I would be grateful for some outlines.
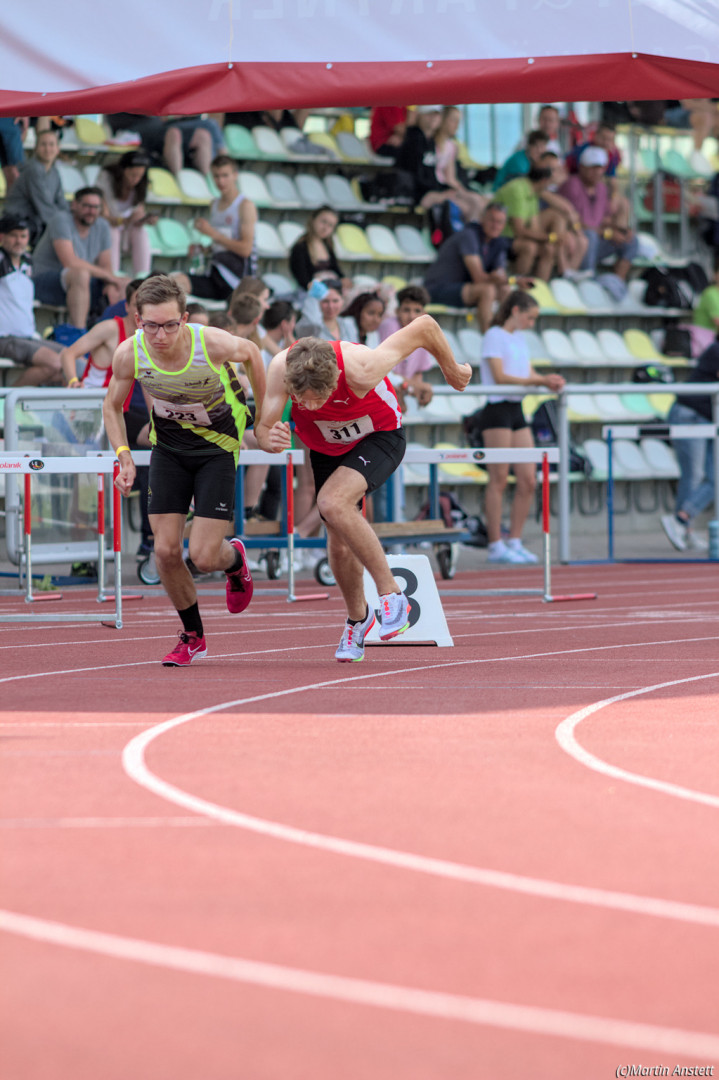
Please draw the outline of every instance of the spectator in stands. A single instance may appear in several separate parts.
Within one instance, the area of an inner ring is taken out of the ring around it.
[[[230,308],[234,301],[239,295],[248,293],[258,298],[264,311],[268,310],[271,294],[271,290],[262,279],[252,276],[245,276],[239,283],[233,291],[230,301]]]
[[[356,342],[365,345],[370,348],[376,348],[381,342],[379,331],[385,312],[386,305],[383,299],[375,292],[363,292],[356,296],[342,312],[342,316],[353,320],[357,330]]]
[[[373,152],[379,155],[396,161],[397,155],[404,139],[407,128],[409,122],[413,123],[415,119],[414,112],[410,113],[406,106],[376,106],[371,109],[369,141]]]
[[[547,138],[547,143],[546,150],[553,152],[560,158],[562,154],[561,137],[561,121],[559,110],[554,106],[546,104],[541,106],[538,116],[537,123],[537,130],[541,131]]]
[[[3,116],[0,120],[0,163],[5,179],[6,191],[10,190],[18,178],[21,164],[24,159],[23,139],[28,123],[28,117],[11,118]]]
[[[616,213],[612,212],[610,190],[602,177],[609,161],[606,149],[598,146],[590,146],[584,149],[578,163],[579,170],[578,175],[569,177],[558,193],[570,201],[579,214],[585,234],[589,242],[587,253],[582,264],[582,269],[596,270],[597,266],[610,256],[617,255],[617,260],[612,269],[613,274],[625,282],[633,259],[638,253],[638,243],[633,231],[627,227],[622,208]]]
[[[286,128],[296,128],[300,133],[311,110],[307,109],[273,109],[275,110],[252,111],[229,113],[224,114],[224,123],[239,125],[248,129],[260,126],[269,127],[277,133]]]
[[[196,169],[205,176],[210,172],[212,162],[225,153],[224,136],[221,128],[216,118],[212,117],[190,116],[192,117],[175,117],[166,123],[163,144],[163,160],[167,168],[176,176],[184,166]]]
[[[97,187],[80,188],[75,194],[69,212],[60,211],[51,217],[44,232],[33,253],[33,266],[35,281],[36,297],[43,303],[68,307],[69,321],[76,327],[85,329],[90,312],[99,314],[104,293],[109,303],[117,302],[126,286],[127,279],[115,275],[112,268],[110,227],[102,215],[102,190]]]
[[[416,123],[408,128],[396,159],[396,167],[413,177],[415,204],[427,210],[447,202],[454,202],[465,221],[478,220],[486,201],[483,196],[463,188],[456,189],[441,181],[437,174],[437,150],[434,137],[440,126],[443,110],[443,106],[418,106],[415,111]]]
[[[226,301],[243,277],[254,274],[256,263],[255,227],[257,220],[257,210],[253,202],[240,193],[238,186],[238,165],[230,156],[222,154],[212,161],[212,177],[221,195],[212,202],[208,217],[196,217],[194,224],[197,231],[211,239],[212,243],[209,259],[209,272],[203,275],[178,273],[174,275],[185,292],[199,298]]]
[[[468,189],[461,181],[457,173],[458,153],[458,145],[456,137],[461,118],[460,110],[455,106],[448,106],[443,109],[440,125],[435,136],[435,143],[437,150],[437,161],[436,172],[440,181],[449,185],[454,191],[467,193]]]
[[[511,240],[503,234],[507,224],[507,210],[501,202],[492,202],[486,208],[479,223],[468,223],[463,229],[447,238],[441,246],[435,260],[425,274],[424,283],[433,303],[445,304],[451,307],[476,307],[479,328],[483,332],[489,328],[495,303],[502,300],[509,290],[506,266]]]
[[[693,323],[697,326],[705,328],[711,331],[716,335],[719,330],[719,259],[715,265],[714,281],[700,293],[693,311]]]
[[[532,167],[539,167],[542,155],[547,151],[549,139],[543,131],[537,129],[528,134],[525,146],[516,151],[506,160],[497,173],[492,185],[494,193],[515,177],[528,175]]]
[[[29,223],[32,243],[36,243],[49,219],[55,212],[68,210],[59,171],[56,166],[56,160],[59,154],[59,145],[57,133],[49,129],[38,133],[34,155],[23,165],[18,179],[14,184],[5,201],[5,211],[25,218]]]
[[[604,180],[610,192],[610,212],[621,226],[628,227],[630,223],[630,207],[628,199],[622,194],[617,174],[617,170],[622,161],[621,152],[616,144],[616,133],[614,125],[607,122],[600,122],[591,140],[582,144],[574,149],[567,157],[565,163],[569,172],[573,174],[577,173],[579,168],[579,159],[584,150],[589,146],[598,146],[607,152],[608,161],[604,176]]]
[[[540,375],[533,370],[527,344],[521,332],[534,326],[539,310],[535,299],[526,292],[513,291],[503,301],[482,343],[481,378],[484,385],[543,386],[553,393],[560,391],[566,382],[560,375],[547,373]],[[505,542],[501,537],[502,503],[509,476],[510,464],[487,464],[489,479],[485,495],[485,511],[489,544],[488,560],[497,563],[537,563],[537,557],[523,546],[521,538],[526,519],[531,508],[536,484],[536,466],[533,462],[512,465],[516,481],[511,513],[509,539]],[[506,398],[499,394],[490,394],[481,416],[481,423],[484,445],[488,448],[531,448],[534,444],[532,432],[523,414],[521,399]]]
[[[559,194],[559,190],[566,181],[567,175],[566,168],[555,153],[548,151],[541,156],[540,167],[549,168],[552,174],[552,182],[548,188],[544,190],[540,199],[540,212],[546,209],[554,210],[565,225],[561,241],[558,246],[558,254],[556,268],[557,274],[575,280],[583,276],[579,270],[587,253],[589,242],[583,231],[580,216],[573,204],[563,196]]]
[[[504,234],[512,238],[511,254],[515,261],[515,273],[520,276],[532,275],[548,282],[559,259],[566,231],[566,221],[555,209],[540,209],[540,198],[551,184],[552,174],[549,168],[532,166],[529,175],[512,179],[497,192],[495,198],[506,207],[508,220]]]
[[[284,300],[275,300],[264,312],[262,319],[262,325],[265,332],[263,342],[263,358],[267,364],[273,355],[285,348],[290,347],[295,339],[294,331],[297,319],[297,314],[291,303]]]
[[[37,337],[33,310],[34,290],[30,258],[26,254],[29,242],[29,228],[27,220],[14,214],[4,213],[0,221],[0,356],[26,368],[15,383],[16,386],[61,385],[60,355],[61,346],[54,342],[45,342]]]
[[[661,517],[661,524],[669,540],[677,550],[706,549],[707,543],[692,530],[692,523],[694,518],[714,502],[714,439],[672,439],[680,469],[680,477],[676,491],[675,514]],[[678,388],[676,399],[668,414],[668,423],[676,425],[701,424],[713,424],[713,400],[711,395],[683,395]],[[719,342],[715,342],[699,356],[695,367],[687,374],[690,383],[715,383],[719,377]]]
[[[405,395],[413,396],[420,407],[430,404],[433,396],[432,385],[423,379],[422,374],[435,366],[434,358],[425,348],[418,348],[397,365],[389,376],[397,393],[403,412],[406,406]],[[430,302],[429,292],[423,287],[418,285],[408,285],[397,293],[397,314],[384,319],[379,328],[381,342],[399,329],[405,327],[425,313],[425,308]]]
[[[199,302],[188,303],[186,309],[188,313],[188,321],[192,323],[206,326],[209,325],[209,313],[207,308]]]
[[[353,342],[357,341],[357,329],[353,320],[340,316],[344,304],[342,289],[342,282],[338,280],[328,279],[323,281],[326,291],[319,299],[320,319],[319,324],[313,323],[310,316],[305,312],[297,327],[298,336],[311,336],[330,341],[339,341],[343,340]]]
[[[149,236],[143,226],[157,221],[158,215],[147,213],[145,203],[148,181],[147,170],[152,160],[143,150],[127,152],[115,162],[105,166],[98,175],[97,186],[103,191],[103,215],[111,227],[111,253],[113,269],[116,273],[120,272],[122,253],[130,253],[133,273],[138,276],[147,276],[151,267],[151,252]]]
[[[334,250],[332,238],[339,222],[338,214],[328,206],[321,206],[310,215],[307,225],[307,231],[299,237],[292,247],[289,258],[290,271],[301,289],[308,289],[313,279],[319,275],[330,274],[335,278],[341,279],[343,274]]]
[[[70,345],[63,348],[59,358],[67,386],[76,389],[108,386],[112,373],[112,361],[115,350],[121,342],[134,335],[137,326],[135,318],[136,309],[134,297],[143,279],[139,277],[128,283],[125,292],[125,315],[99,321],[85,334]],[[82,360],[82,374],[78,375],[77,362]]]

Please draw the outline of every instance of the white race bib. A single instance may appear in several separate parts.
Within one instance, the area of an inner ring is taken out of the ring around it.
[[[153,403],[153,408],[156,415],[172,420],[203,426],[209,426],[211,422],[208,412],[202,403],[194,403],[190,404],[170,402],[154,398]]]
[[[331,444],[350,444],[368,435],[374,431],[372,419],[367,414],[344,422],[338,421],[314,420],[316,425],[325,441]]]

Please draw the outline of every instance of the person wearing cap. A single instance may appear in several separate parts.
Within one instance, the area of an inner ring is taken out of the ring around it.
[[[75,192],[69,213],[63,211],[52,215],[33,253],[33,267],[36,295],[42,303],[67,307],[70,324],[85,330],[90,312],[101,311],[103,292],[111,304],[120,299],[128,280],[117,276],[112,270],[110,225],[101,217],[103,193],[99,187],[84,187]]]
[[[604,179],[604,174],[609,162],[609,155],[603,147],[591,145],[583,150],[578,160],[578,174],[568,178],[558,192],[577,209],[589,246],[580,269],[595,270],[597,266],[610,256],[617,255],[617,260],[611,272],[625,281],[638,250],[638,241],[632,230],[628,228],[621,209],[613,210],[611,192]]]
[[[18,180],[14,183],[5,200],[5,211],[26,219],[29,224],[31,242],[35,243],[53,214],[68,209],[62,182],[56,161],[60,152],[57,131],[46,130],[38,133],[34,155],[23,164]]]
[[[60,353],[62,348],[58,343],[42,340],[37,336],[33,311],[34,293],[31,262],[27,254],[30,233],[27,219],[6,212],[0,219],[0,356],[26,368],[14,386],[61,385]]]
[[[104,167],[98,175],[97,184],[103,195],[103,216],[109,223],[111,230],[111,261],[114,272],[119,273],[123,253],[130,253],[133,275],[146,277],[151,267],[151,249],[149,236],[143,226],[157,221],[157,215],[148,215],[145,205],[148,182],[147,170],[151,163],[151,158],[143,149],[125,153],[116,161]]]
[[[416,124],[407,127],[403,142],[397,153],[396,168],[413,176],[415,190],[414,194],[415,204],[426,210],[446,202],[453,202],[459,209],[465,221],[479,220],[486,201],[480,194],[465,189],[457,190],[440,181],[436,173],[437,151],[434,136],[441,123],[444,107],[439,105],[420,105],[415,108]]]

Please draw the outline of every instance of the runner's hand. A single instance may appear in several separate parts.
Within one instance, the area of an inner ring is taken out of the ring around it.
[[[277,421],[269,431],[268,440],[270,447],[269,452],[276,453],[292,448],[292,442],[289,422]]]
[[[466,363],[458,364],[444,373],[446,380],[450,386],[457,390],[463,391],[470,382],[472,371],[471,366]]]
[[[114,482],[121,495],[128,496],[133,488],[136,472],[136,468],[132,459],[124,454],[125,460],[121,466],[120,471]]]

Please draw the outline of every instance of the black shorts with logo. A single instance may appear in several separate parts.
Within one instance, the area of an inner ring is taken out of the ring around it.
[[[159,446],[154,446],[151,456],[149,470],[149,493],[148,514],[179,514],[186,515],[194,498],[195,516],[223,520],[233,520],[236,472],[233,455],[225,451],[194,454],[180,454]]]
[[[373,432],[359,441],[344,454],[338,455],[329,455],[310,449],[310,460],[315,482],[315,489],[318,493],[331,474],[340,466],[348,467],[360,473],[366,479],[368,495],[382,486],[395,471],[403,459],[406,448],[405,431],[401,428],[396,430]]]

